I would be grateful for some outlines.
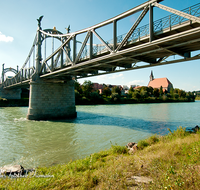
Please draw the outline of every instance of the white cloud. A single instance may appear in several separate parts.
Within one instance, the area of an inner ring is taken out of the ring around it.
[[[1,41],[4,42],[11,42],[15,39],[13,37],[7,36],[3,34],[2,33],[1,31],[0,34],[0,43]]]
[[[144,85],[144,80],[134,80],[127,83],[128,86],[133,85]]]
[[[108,78],[108,76],[106,75],[99,75],[101,76],[97,76],[97,79],[103,80],[107,80]]]
[[[115,74],[111,76],[110,75],[109,79],[114,79],[122,77],[120,78],[124,78],[123,75],[123,74]]]

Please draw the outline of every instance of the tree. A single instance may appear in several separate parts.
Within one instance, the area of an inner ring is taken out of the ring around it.
[[[164,93],[163,92],[163,87],[161,86],[159,90],[160,95],[161,97]]]
[[[174,93],[178,93],[178,90],[180,89],[176,88],[174,89]]]
[[[154,93],[154,97],[159,97],[159,89],[158,88],[154,88],[153,95]]]
[[[111,91],[109,87],[105,86],[103,89],[103,95],[108,96],[112,95],[111,94]]]
[[[154,91],[153,87],[149,86],[147,90],[149,94],[149,95],[153,95],[153,89]]]
[[[118,95],[121,95],[121,90],[118,86],[114,86],[112,89],[112,93],[118,93]]]
[[[91,93],[93,90],[93,83],[92,82],[88,80],[87,82],[87,80],[85,81],[84,82],[82,86],[83,93],[86,98],[89,98]]]
[[[132,93],[132,97],[136,99],[140,99],[141,96],[139,91],[137,90],[136,90]]]
[[[134,91],[133,87],[130,87],[129,92],[134,92]]]
[[[149,95],[147,91],[143,89],[142,89],[140,93],[141,97],[143,98],[147,98]]]
[[[74,85],[75,90],[81,94],[83,93],[80,83],[77,81],[76,82],[75,80]]]
[[[94,104],[99,103],[101,99],[101,97],[98,92],[94,92],[96,91],[92,92],[91,91],[90,98],[91,102]]]
[[[186,92],[182,90],[179,89],[178,92],[179,97],[182,98],[180,97],[185,98],[186,96]]]

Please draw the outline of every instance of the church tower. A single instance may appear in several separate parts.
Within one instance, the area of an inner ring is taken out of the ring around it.
[[[151,71],[150,80],[151,81],[153,81],[154,80],[153,71]]]

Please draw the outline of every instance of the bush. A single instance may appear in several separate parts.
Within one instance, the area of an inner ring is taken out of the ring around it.
[[[139,141],[138,144],[138,149],[143,149],[148,146],[155,144],[160,141],[159,136],[157,135],[152,135],[154,136],[150,136],[148,139]]]
[[[169,132],[169,134],[165,137],[169,138],[178,137],[178,138],[182,138],[190,134],[189,133],[189,132],[186,131],[186,128],[184,128],[181,126],[179,126],[176,131],[175,129],[173,132],[168,128]]]
[[[120,95],[117,93],[112,93],[111,95],[112,101],[116,102],[120,100]]]
[[[146,140],[140,140],[138,143],[137,147],[139,148],[137,149],[141,149],[141,150],[150,145],[149,144]]]
[[[111,149],[113,154],[117,153],[118,154],[127,154],[128,153],[128,149],[124,146],[115,145],[111,145]]]

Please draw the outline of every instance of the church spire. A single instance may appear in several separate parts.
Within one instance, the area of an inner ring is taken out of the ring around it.
[[[153,71],[151,69],[150,81],[154,80]]]

